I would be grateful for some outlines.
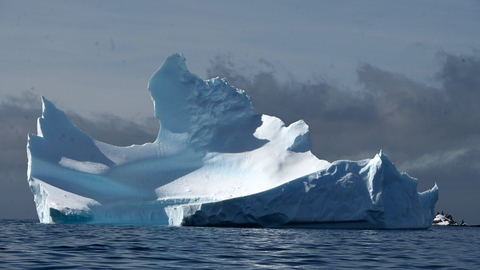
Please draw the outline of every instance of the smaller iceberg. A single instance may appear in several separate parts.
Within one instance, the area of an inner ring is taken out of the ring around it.
[[[457,226],[458,224],[453,218],[451,215],[447,214],[444,214],[443,212],[441,213],[437,213],[433,220],[432,226]],[[466,225],[462,219],[461,225]]]
[[[148,86],[161,127],[157,138],[154,142],[126,147],[118,147],[100,142],[90,137],[71,123],[62,110],[56,108],[52,102],[42,97],[43,111],[37,125],[37,135],[29,134],[27,146],[29,184],[33,193],[40,223],[155,224],[160,225],[349,228],[410,229],[427,228],[431,226],[438,194],[437,186],[422,193],[417,193],[417,180],[404,173],[400,173],[382,152],[373,158],[360,161],[337,161],[333,163],[319,159],[312,153],[308,125],[301,120],[287,126],[275,116],[254,115],[252,102],[245,92],[228,84],[226,80],[218,78],[203,80],[188,71],[183,55],[175,54],[166,59],[162,66],[150,79]]]

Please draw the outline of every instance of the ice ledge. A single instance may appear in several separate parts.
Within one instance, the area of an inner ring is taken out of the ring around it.
[[[100,203],[92,199],[80,196],[76,194],[65,191],[50,185],[36,178],[32,177],[29,180],[29,185],[34,194],[34,200],[36,204],[38,216],[41,223],[55,223],[55,218],[63,216],[65,221],[69,219],[76,221],[86,220],[90,219],[90,207],[97,205],[100,205]]]

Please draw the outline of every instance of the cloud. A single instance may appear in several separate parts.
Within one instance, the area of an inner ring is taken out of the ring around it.
[[[442,56],[444,60],[442,69],[436,76],[444,87],[436,88],[412,80],[401,74],[386,71],[368,64],[360,64],[357,70],[359,88],[354,90],[341,88],[325,81],[318,80],[307,83],[291,80],[281,84],[273,72],[259,72],[252,76],[245,76],[239,73],[228,59],[215,58],[208,72],[209,76],[218,75],[226,78],[233,85],[246,90],[251,96],[257,113],[264,113],[278,116],[288,123],[304,118],[310,126],[314,138],[320,146],[313,150],[323,156],[336,158],[357,153],[360,144],[363,151],[377,151],[381,148],[387,148],[400,153],[417,156],[423,153],[451,147],[468,146],[473,143],[479,143],[480,126],[476,124],[480,118],[476,95],[480,95],[480,82],[478,78],[480,63],[478,59],[470,56],[456,56],[447,54]],[[465,66],[460,63],[470,63]]]
[[[314,80],[310,82],[301,82],[292,78],[283,82],[277,78],[274,67],[270,65],[266,71],[260,71],[252,75],[247,75],[234,65],[228,56],[219,56],[212,60],[208,75],[224,77],[232,84],[247,91],[251,96],[256,112],[278,116],[288,124],[299,119],[304,119],[310,127],[314,154],[328,160],[366,158],[383,149],[400,170],[406,170],[414,176],[420,177],[419,190],[430,188],[436,182],[440,185],[441,198],[436,208],[461,214],[480,223],[480,217],[473,207],[458,203],[458,196],[464,192],[463,198],[474,198],[474,192],[480,188],[480,174],[479,168],[480,160],[480,85],[480,58],[474,55],[456,55],[442,52],[437,55],[441,67],[434,76],[441,86],[434,87],[411,79],[402,74],[387,71],[367,63],[360,63],[356,71],[358,80],[358,89],[346,89],[324,80]],[[462,210],[466,206],[470,211]],[[470,205],[477,203],[471,201]]]
[[[0,104],[0,122],[2,126],[0,130],[0,174],[0,206],[0,218],[36,218],[33,196],[28,186],[26,173],[27,169],[26,142],[28,133],[36,133],[36,119],[41,116],[41,104],[40,97],[27,91],[18,96],[6,96]],[[91,119],[69,112],[65,112],[70,120],[81,129],[96,139],[111,144],[123,146],[134,144],[141,144],[155,140],[159,126],[158,122],[155,118],[131,120],[122,119],[113,115],[94,115]]]
[[[480,75],[480,57],[471,57],[463,55],[454,55],[443,52],[437,54],[441,59],[443,63],[443,68],[436,74],[436,78],[443,83],[444,88],[448,93],[455,108],[462,112],[473,113],[480,113],[480,106],[478,106],[478,102],[480,99]]]

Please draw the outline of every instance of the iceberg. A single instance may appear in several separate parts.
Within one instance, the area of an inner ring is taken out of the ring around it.
[[[147,87],[151,94],[155,113],[161,124],[157,139],[153,142],[125,147],[113,146],[93,139],[70,122],[63,111],[55,107],[52,102],[42,97],[42,114],[37,123],[37,135],[29,134],[27,146],[29,185],[33,193],[40,223],[144,224],[196,226],[285,227],[409,229],[427,228],[431,226],[438,194],[438,186],[421,193],[417,193],[417,180],[397,170],[382,151],[373,158],[357,161],[338,161],[331,163],[312,155],[308,125],[301,120],[286,126],[278,117],[254,114],[252,102],[245,92],[232,86],[224,79],[218,78],[203,80],[188,71],[183,55],[175,54],[167,58],[151,78]]]
[[[442,213],[437,213],[433,220],[432,226],[457,226],[458,224],[453,218],[452,216],[448,214],[444,214],[442,210]],[[461,225],[466,225],[464,221],[462,219]]]

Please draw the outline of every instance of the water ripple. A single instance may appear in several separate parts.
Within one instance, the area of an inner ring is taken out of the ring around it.
[[[50,269],[137,269],[141,268],[184,269],[307,269],[324,268],[349,269],[369,268],[430,269],[480,269],[480,260],[477,253],[480,248],[480,228],[453,227],[414,231],[338,230],[280,229],[236,228],[194,228],[151,226],[52,225],[45,225],[29,221],[4,221],[0,222],[0,268],[15,269],[33,268]]]

